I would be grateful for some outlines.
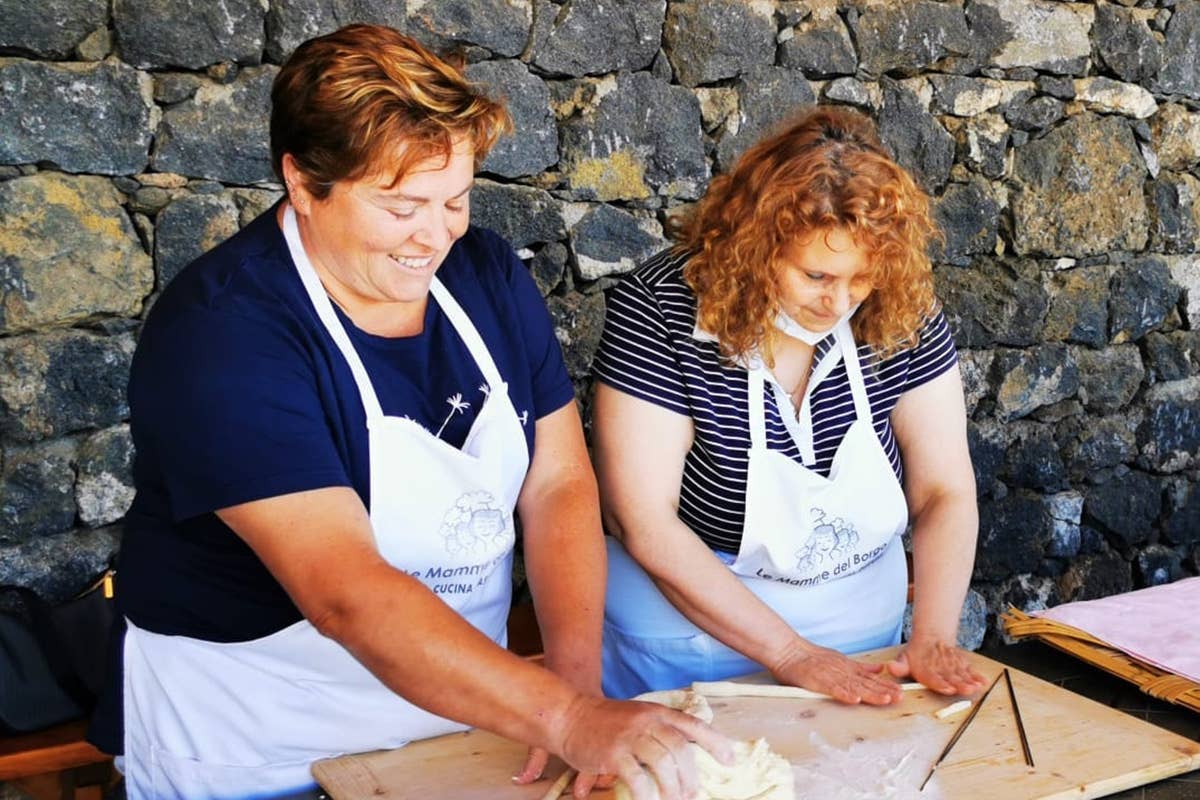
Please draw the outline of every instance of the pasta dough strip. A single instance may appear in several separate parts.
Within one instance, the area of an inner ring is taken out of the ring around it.
[[[698,694],[713,697],[761,697],[787,699],[830,699],[829,695],[791,686],[748,684],[729,681],[718,681],[714,682],[694,682],[691,689]],[[901,683],[900,687],[902,691],[910,691],[926,689],[925,685],[918,683]]]
[[[539,800],[557,800],[569,784],[578,771],[572,768],[568,768],[554,783]]]

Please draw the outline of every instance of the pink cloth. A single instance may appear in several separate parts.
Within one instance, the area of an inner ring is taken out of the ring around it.
[[[1082,630],[1107,643],[1112,647],[1169,672],[1200,683],[1200,576],[1175,582],[1096,600],[1068,603],[1035,614]]]

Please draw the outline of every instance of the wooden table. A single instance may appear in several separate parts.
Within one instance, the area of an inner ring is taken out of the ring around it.
[[[839,780],[839,770],[853,770],[843,778],[857,783],[863,796],[890,780],[905,796],[973,800],[1040,800],[1100,797],[1200,767],[1200,744],[1010,668],[1035,763],[1031,769],[1024,762],[1008,695],[1002,684],[995,689],[921,796],[914,790],[963,717],[938,720],[932,713],[953,701],[926,691],[908,692],[898,705],[887,707],[847,706],[824,700],[786,700],[755,698],[713,698],[714,726],[735,738],[767,737],[775,750],[792,762],[804,785]],[[483,731],[476,730],[419,742],[397,750],[342,757],[315,763],[313,773],[334,800],[452,797],[461,800],[538,800],[548,787],[547,780],[527,787],[512,786],[509,778],[521,765],[526,748]],[[991,680],[1004,665],[972,653],[976,667]],[[563,767],[555,762],[546,773],[555,778]],[[867,657],[885,659],[890,651],[880,651]],[[596,792],[596,800],[612,797],[610,792]]]

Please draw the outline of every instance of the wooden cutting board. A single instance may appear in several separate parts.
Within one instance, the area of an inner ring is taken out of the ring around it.
[[[1099,797],[1200,768],[1200,744],[1010,668],[1035,766],[1026,767],[1004,681],[998,684],[921,795],[914,791],[963,718],[961,714],[940,721],[932,713],[954,701],[927,691],[909,691],[901,702],[891,707],[848,706],[825,700],[787,700],[756,698],[711,698],[715,727],[736,739],[766,737],[776,751],[791,761],[797,773],[798,796],[865,798],[896,791],[898,797],[986,800],[1040,800]],[[376,800],[396,798],[454,798],[458,800],[539,800],[564,766],[552,761],[545,780],[526,787],[513,786],[509,778],[523,763],[526,748],[484,731],[475,730],[417,742],[396,750],[340,757],[314,763],[313,774],[333,800]],[[972,653],[975,666],[990,681],[1004,665]],[[872,661],[886,658],[892,650],[867,655]],[[612,792],[594,792],[595,800],[609,800]],[[746,682],[767,682],[763,675]]]

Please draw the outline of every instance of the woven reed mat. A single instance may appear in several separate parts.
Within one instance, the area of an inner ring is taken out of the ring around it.
[[[1016,639],[1033,637],[1133,684],[1150,696],[1200,712],[1200,684],[1139,659],[1082,630],[1052,620],[1029,616],[1013,607],[1001,616],[1007,634]]]

